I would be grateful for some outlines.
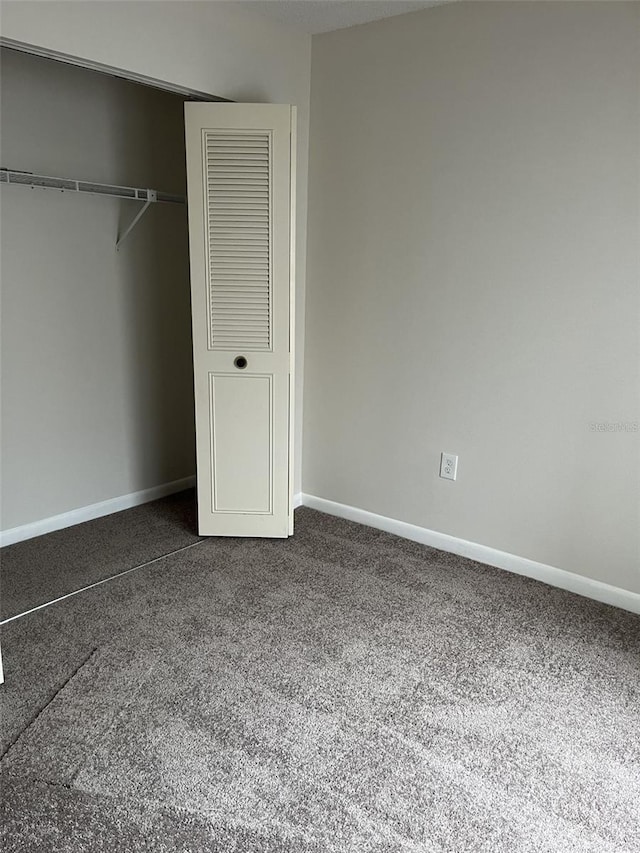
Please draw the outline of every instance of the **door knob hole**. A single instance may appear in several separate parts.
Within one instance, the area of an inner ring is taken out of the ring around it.
[[[237,356],[234,360],[234,364],[236,368],[241,369],[245,369],[248,364],[246,357],[242,356]]]

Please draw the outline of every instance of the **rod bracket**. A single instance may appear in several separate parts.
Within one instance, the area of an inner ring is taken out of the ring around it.
[[[116,249],[119,250],[120,245],[136,226],[151,204],[157,201],[157,191],[149,189],[146,192],[146,200],[142,208],[138,212],[123,233],[118,236],[116,243]]]

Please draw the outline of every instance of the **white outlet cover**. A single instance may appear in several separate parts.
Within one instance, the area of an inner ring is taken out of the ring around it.
[[[455,481],[457,476],[457,472],[458,456],[447,452],[442,452],[441,456],[440,473],[439,477]]]

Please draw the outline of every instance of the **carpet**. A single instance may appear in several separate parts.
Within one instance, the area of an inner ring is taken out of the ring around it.
[[[296,535],[290,540],[212,539],[2,627],[7,683],[3,689],[3,851],[184,851],[292,853],[436,853],[544,851],[548,853],[632,853],[640,849],[640,619],[634,615],[390,535],[303,508],[296,512]]]
[[[188,490],[156,501],[74,526],[72,536],[67,528],[3,548],[0,572],[0,621],[11,617],[58,597],[132,567],[149,561],[198,540],[194,490]]]

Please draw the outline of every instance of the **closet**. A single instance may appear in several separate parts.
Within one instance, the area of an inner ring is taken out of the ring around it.
[[[295,108],[283,104],[186,103],[189,156],[185,152],[185,96],[45,58],[7,49],[2,50],[2,349],[3,431],[2,544],[9,544],[189,488],[195,483],[197,434],[198,518],[186,535],[286,536],[293,532],[292,446],[295,165]],[[17,598],[37,606],[101,580],[100,551],[105,543],[95,542],[63,578],[23,578],[34,594]],[[156,558],[163,541],[148,530]],[[189,222],[185,164],[189,166]],[[194,355],[197,398],[194,418]],[[127,554],[126,569],[137,557]]]
[[[2,49],[2,184],[0,191],[2,222],[2,530],[10,530],[120,496],[135,494],[161,484],[189,485],[195,471],[193,387],[183,111],[185,97],[40,57]],[[51,179],[71,179],[53,189]]]

